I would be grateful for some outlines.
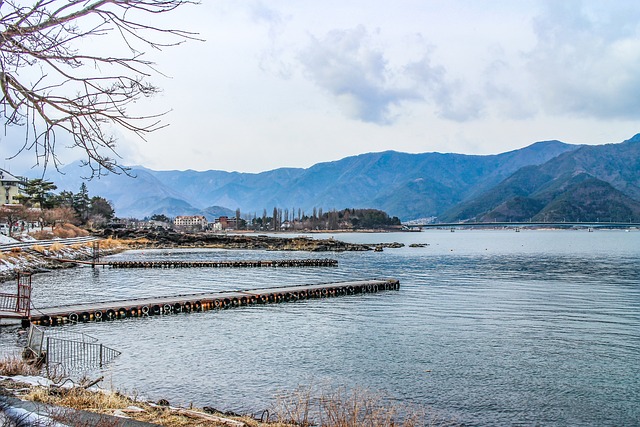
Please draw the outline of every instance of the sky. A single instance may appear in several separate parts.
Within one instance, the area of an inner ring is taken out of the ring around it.
[[[429,0],[367,1],[203,0],[201,5],[186,5],[153,22],[194,32],[203,40],[146,53],[161,72],[150,79],[164,91],[150,100],[140,100],[133,108],[143,114],[167,113],[162,120],[170,125],[149,135],[145,141],[116,129],[121,163],[161,170],[215,170],[257,172],[283,167],[305,167],[362,153],[392,150],[412,153],[437,152],[472,154],[493,154],[521,148],[538,141],[555,139],[574,144],[600,144],[623,141],[640,132],[640,3],[636,1],[493,1]],[[14,171],[34,162],[32,153],[25,153],[7,162],[15,128],[0,136],[4,165]],[[58,144],[60,158],[68,163],[82,154]]]

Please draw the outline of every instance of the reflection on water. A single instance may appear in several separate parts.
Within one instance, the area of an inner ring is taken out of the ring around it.
[[[114,385],[155,399],[166,398],[171,402],[254,412],[265,408],[278,390],[295,388],[299,384],[358,385],[385,392],[398,399],[427,406],[470,425],[634,425],[640,417],[640,283],[640,232],[525,231],[518,233],[503,231],[433,231],[401,234],[347,234],[334,236],[345,240],[365,242],[392,241],[430,243],[426,248],[387,249],[382,253],[313,254],[286,252],[207,250],[134,251],[117,255],[117,259],[271,259],[333,256],[340,262],[337,268],[123,270],[79,268],[34,276],[36,306],[53,304],[382,277],[400,278],[401,291],[228,310],[73,326],[124,352],[111,367],[110,374]],[[3,352],[15,348],[16,330],[3,330],[0,335]]]

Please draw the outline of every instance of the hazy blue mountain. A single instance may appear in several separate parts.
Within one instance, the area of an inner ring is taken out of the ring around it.
[[[436,215],[456,203],[499,182],[523,165],[538,164],[576,147],[556,141],[549,141],[534,144],[523,149],[493,156],[472,156],[434,153],[410,154],[391,151],[353,156],[337,161],[317,164],[307,169],[283,168],[255,174],[217,171],[154,171],[147,169],[138,169],[153,176],[167,188],[198,209],[211,205],[224,206],[233,210],[240,208],[242,212],[260,215],[265,208],[269,214],[274,207],[301,209],[309,214],[314,207],[326,209],[353,207],[366,207],[382,209],[392,215],[407,218]],[[123,211],[130,212],[127,206]]]
[[[595,218],[606,218],[616,220],[627,220],[631,217],[637,218],[637,204],[640,199],[640,133],[632,138],[619,144],[609,144],[597,146],[583,146],[573,151],[564,153],[540,165],[523,167],[499,184],[479,195],[455,206],[440,216],[442,221],[497,219],[508,220],[564,218],[578,219]]]
[[[161,213],[170,216],[189,214],[203,214],[212,219],[212,213],[205,208],[212,206],[224,207],[227,215],[235,215],[235,209],[240,208],[242,213],[261,215],[265,208],[270,216],[273,207],[311,212],[314,207],[323,209],[366,208],[381,209],[404,220],[421,217],[436,216],[453,206],[493,187],[524,166],[541,164],[565,152],[576,150],[579,146],[565,144],[558,141],[538,142],[519,150],[489,156],[432,153],[412,154],[390,151],[358,155],[331,162],[320,163],[306,169],[285,168],[259,173],[247,173],[216,171],[156,171],[140,167],[132,167],[131,172],[135,179],[124,175],[109,175],[86,182],[91,195],[101,195],[114,203],[118,217],[143,217]],[[78,164],[72,164],[63,169],[66,174],[49,176],[61,189],[77,192],[82,182]]]
[[[317,164],[304,171],[289,187],[275,194],[279,200],[292,200],[295,204],[284,205],[302,207],[307,210],[314,206],[326,208],[370,207],[383,210],[391,215],[406,219],[438,215],[455,204],[489,188],[510,175],[523,165],[540,164],[564,152],[578,147],[555,141],[536,143],[523,149],[497,155],[483,156],[432,153],[410,154],[391,151],[365,154],[346,158],[338,161]]]
[[[82,183],[86,183],[90,196],[100,195],[113,203],[117,216],[141,218],[157,213],[171,214],[171,216],[200,213],[199,209],[193,207],[180,192],[173,189],[163,183],[146,169],[134,167],[130,172],[131,176],[111,174],[83,182],[82,176],[87,176],[86,172],[78,161],[67,166],[62,169],[62,174],[49,172],[46,178],[56,183],[58,192],[65,190],[77,193]]]
[[[211,206],[202,210],[202,212],[207,218],[207,219],[211,221],[218,218],[222,216],[235,217],[235,211],[224,207],[218,206]]]

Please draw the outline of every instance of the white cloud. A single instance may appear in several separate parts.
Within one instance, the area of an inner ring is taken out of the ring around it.
[[[631,119],[638,118],[640,113],[640,59],[640,8],[637,2],[622,1],[607,2],[564,1],[547,3],[544,12],[536,18],[534,28],[538,38],[537,46],[528,54],[528,69],[537,88],[542,108],[546,113],[574,115],[587,117]]]
[[[309,45],[300,53],[299,58],[306,76],[319,86],[335,97],[349,116],[365,122],[387,124],[391,122],[390,108],[405,101],[418,99],[419,95],[409,88],[397,84],[395,73],[390,67],[383,51],[373,46],[372,38],[363,25],[351,30],[332,30],[321,40],[312,36]]]
[[[118,141],[124,164],[140,163],[158,169],[218,169],[256,172],[282,166],[306,166],[364,152],[391,150],[414,152],[441,151],[483,154],[515,149],[543,139],[558,139],[576,143],[599,143],[621,141],[638,132],[640,108],[640,8],[635,1],[595,1],[493,0],[484,2],[425,0],[401,0],[397,2],[366,0],[303,2],[251,0],[247,2],[221,0],[179,9],[164,17],[168,26],[197,32],[207,42],[194,42],[148,54],[170,78],[156,76],[151,80],[165,91],[151,100],[140,100],[130,111],[142,114],[170,111],[163,120],[171,126],[149,135],[147,143],[123,134]],[[2,138],[0,145],[4,158],[16,142]]]

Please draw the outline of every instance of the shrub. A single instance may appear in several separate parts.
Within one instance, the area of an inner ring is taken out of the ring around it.
[[[29,233],[29,235],[38,240],[49,240],[53,238],[54,236],[52,232],[48,230],[40,230]]]
[[[56,227],[53,231],[55,237],[63,238],[84,237],[90,235],[87,231],[80,228],[72,224],[66,223]]]

